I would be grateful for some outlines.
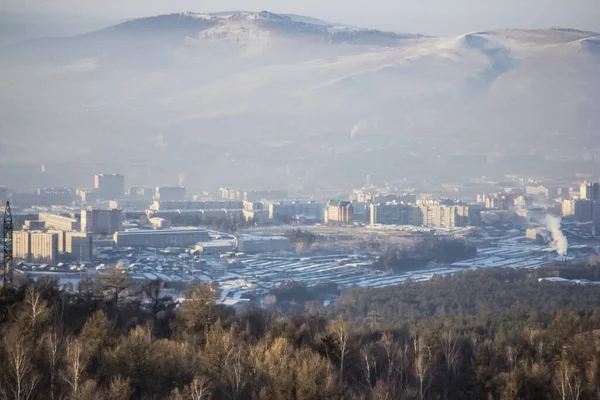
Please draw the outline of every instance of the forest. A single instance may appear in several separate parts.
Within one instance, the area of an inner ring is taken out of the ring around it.
[[[217,287],[205,283],[190,287],[185,300],[180,302],[166,295],[165,284],[159,280],[135,285],[123,270],[112,268],[92,279],[82,279],[75,292],[64,291],[54,279],[43,278],[21,285],[18,289],[4,288],[0,294],[0,330],[3,338],[0,348],[0,399],[98,399],[102,400],[149,399],[189,400],[216,399],[600,399],[600,286],[538,282],[536,271],[497,269],[466,272],[425,282],[378,289],[350,289],[341,292],[338,303],[325,307],[316,301],[306,301],[303,308],[284,313],[275,305],[265,309],[250,304],[236,309],[218,304]],[[303,291],[289,284],[275,294],[290,301],[288,289],[295,293]]]

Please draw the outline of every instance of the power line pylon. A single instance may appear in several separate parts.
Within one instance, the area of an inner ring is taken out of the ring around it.
[[[9,201],[7,201],[3,219],[3,247],[4,251],[3,260],[3,280],[4,286],[12,286],[13,282],[13,220]]]

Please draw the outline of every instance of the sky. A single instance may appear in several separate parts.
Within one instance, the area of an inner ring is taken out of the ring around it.
[[[0,0],[0,12],[11,13],[46,15],[53,18],[57,16],[81,20],[102,18],[108,21],[114,21],[161,14],[186,11],[206,12],[240,10],[256,11],[267,10],[274,12],[300,14],[335,22],[377,29],[442,36],[447,36],[474,31],[509,28],[534,28],[565,27],[585,30],[600,31],[600,0],[194,0]]]

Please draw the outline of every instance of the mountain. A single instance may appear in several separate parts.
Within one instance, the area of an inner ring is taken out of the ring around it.
[[[5,162],[32,160],[45,163],[86,161],[98,168],[107,167],[128,173],[132,180],[143,185],[151,174],[169,182],[178,175],[197,176],[194,185],[245,184],[268,186],[319,187],[336,181],[341,188],[369,172],[387,180],[402,175],[435,176],[441,180],[467,174],[547,170],[554,165],[560,172],[580,160],[583,146],[593,151],[600,121],[600,33],[564,29],[473,32],[449,38],[433,38],[415,34],[400,34],[334,24],[307,17],[260,12],[229,12],[205,14],[187,12],[128,21],[102,30],[68,38],[45,38],[0,48],[0,119],[3,123],[0,145],[6,150]],[[507,161],[503,164],[480,164],[491,157]],[[532,160],[521,165],[514,159]]]

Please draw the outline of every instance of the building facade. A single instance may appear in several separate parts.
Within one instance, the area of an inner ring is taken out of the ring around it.
[[[350,224],[354,222],[353,215],[353,207],[350,201],[339,201],[335,200],[328,203],[326,210],[326,223],[343,224]]]
[[[26,231],[13,231],[13,255],[14,259],[19,260],[26,262],[30,262],[31,258],[31,249],[30,232]]]
[[[122,199],[125,194],[125,187],[124,176],[120,174],[96,174],[95,177],[94,187],[96,190],[98,199],[111,200],[115,200]]]
[[[113,235],[113,239],[116,245],[120,247],[126,246],[131,247],[154,247],[158,248],[175,247],[187,247],[192,246],[199,242],[204,242],[209,240],[209,233],[204,229],[168,229],[164,230],[134,230],[121,232],[117,232]]]
[[[269,237],[249,235],[242,235],[236,238],[236,244],[238,251],[246,253],[275,253],[285,251],[291,251],[292,248],[290,239],[286,237]]]
[[[182,186],[178,186],[172,187],[162,186],[164,187],[157,187],[155,193],[154,199],[158,201],[181,201],[185,200],[186,193],[186,189]]]
[[[36,262],[50,264],[56,264],[58,257],[58,236],[56,233],[42,232],[31,232],[30,238],[31,246],[31,256],[30,258],[32,262]]]
[[[81,231],[97,235],[111,235],[118,231],[122,230],[123,211],[119,209],[93,209],[89,210],[82,210],[81,215]]]
[[[90,261],[93,257],[93,240],[92,235],[86,232],[65,232],[65,247],[64,252],[68,255],[71,260],[78,261]]]
[[[76,230],[80,230],[80,223],[77,219],[61,215],[50,213],[39,213],[39,219],[45,222],[46,229],[61,230],[67,231]]]
[[[389,203],[385,204],[370,204],[370,224],[382,224],[405,225],[421,225],[422,221],[421,213],[419,208],[413,205],[393,203]]]
[[[298,217],[304,217],[322,221],[324,214],[324,203],[308,201],[310,202],[278,202],[269,204],[269,218],[275,220],[286,222]]]

